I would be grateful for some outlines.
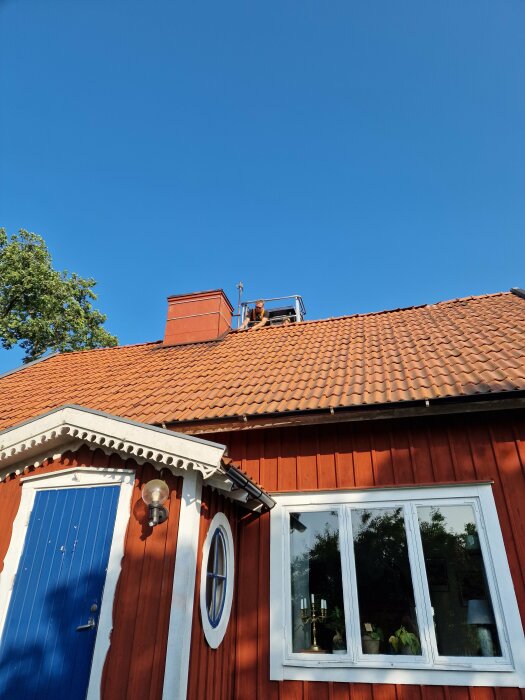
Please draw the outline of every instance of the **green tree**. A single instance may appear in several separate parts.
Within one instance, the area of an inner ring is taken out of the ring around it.
[[[18,345],[25,351],[24,363],[36,360],[47,352],[66,352],[80,349],[113,346],[118,343],[117,338],[106,331],[102,326],[106,319],[105,315],[94,309],[91,303],[97,298],[92,290],[96,283],[92,278],[85,279],[75,274],[53,269],[50,254],[42,237],[21,229],[18,234],[8,237],[4,228],[0,230],[0,344],[6,350]]]

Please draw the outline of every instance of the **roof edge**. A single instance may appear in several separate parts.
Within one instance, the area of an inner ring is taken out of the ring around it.
[[[277,427],[285,427],[314,424],[345,422],[363,422],[384,419],[394,419],[435,416],[453,414],[525,409],[525,389],[516,390],[494,394],[479,394],[466,396],[434,398],[414,401],[404,401],[387,404],[360,405],[286,412],[259,414],[247,414],[243,416],[233,416],[210,419],[182,421],[167,421],[167,425],[173,425],[191,435],[231,432]]]
[[[162,345],[162,340],[155,341],[148,341],[140,343],[133,343],[129,344],[103,347],[93,348],[86,348],[78,350],[74,350],[61,352],[55,352],[49,355],[46,355],[35,360],[6,371],[0,374],[0,379],[15,373],[22,371],[35,365],[59,356],[65,356],[76,355],[84,353],[93,352],[112,351],[150,345]]]
[[[510,292],[516,296],[521,297],[519,298],[525,299],[525,290],[521,288],[517,287],[510,288]]]
[[[0,374],[0,379],[1,379],[12,374],[23,370],[31,367],[37,364],[41,363],[54,357],[61,354],[57,352],[37,359],[28,363],[23,364],[20,366],[7,371]]]

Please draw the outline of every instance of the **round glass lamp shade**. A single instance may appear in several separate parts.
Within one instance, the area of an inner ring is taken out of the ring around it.
[[[142,490],[142,500],[148,505],[162,505],[167,499],[169,495],[169,487],[165,481],[158,479],[154,479],[145,484]]]

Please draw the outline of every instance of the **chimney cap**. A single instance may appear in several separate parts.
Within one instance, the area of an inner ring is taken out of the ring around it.
[[[233,307],[229,299],[226,294],[222,288],[218,288],[216,289],[179,294],[174,294],[168,295],[167,300],[194,298],[196,299],[205,296],[217,294],[221,294],[233,312]]]

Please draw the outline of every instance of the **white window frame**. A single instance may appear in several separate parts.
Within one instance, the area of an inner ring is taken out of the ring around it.
[[[270,591],[270,675],[271,680],[290,680],[440,685],[525,687],[525,639],[492,491],[491,483],[466,485],[274,494],[276,505],[271,512]],[[502,651],[502,657],[445,657],[438,654],[431,616],[431,608],[420,536],[413,532],[417,525],[417,505],[449,505],[458,503],[471,505],[475,508],[482,552]],[[382,655],[363,654],[361,650],[357,593],[351,536],[351,510],[348,506],[377,508],[403,506],[410,561],[422,648],[422,656]],[[348,648],[347,655],[292,653],[289,513],[311,511],[338,510],[344,601]]]
[[[200,607],[202,624],[205,637],[210,647],[214,649],[218,648],[224,638],[230,617],[233,598],[234,579],[235,571],[233,535],[230,524],[224,513],[218,512],[213,518],[210,524],[203,547],[201,570],[200,593]],[[208,615],[206,600],[207,576],[208,559],[213,538],[216,530],[220,530],[224,540],[226,563],[226,587],[224,603],[221,615],[217,625],[212,627]]]

